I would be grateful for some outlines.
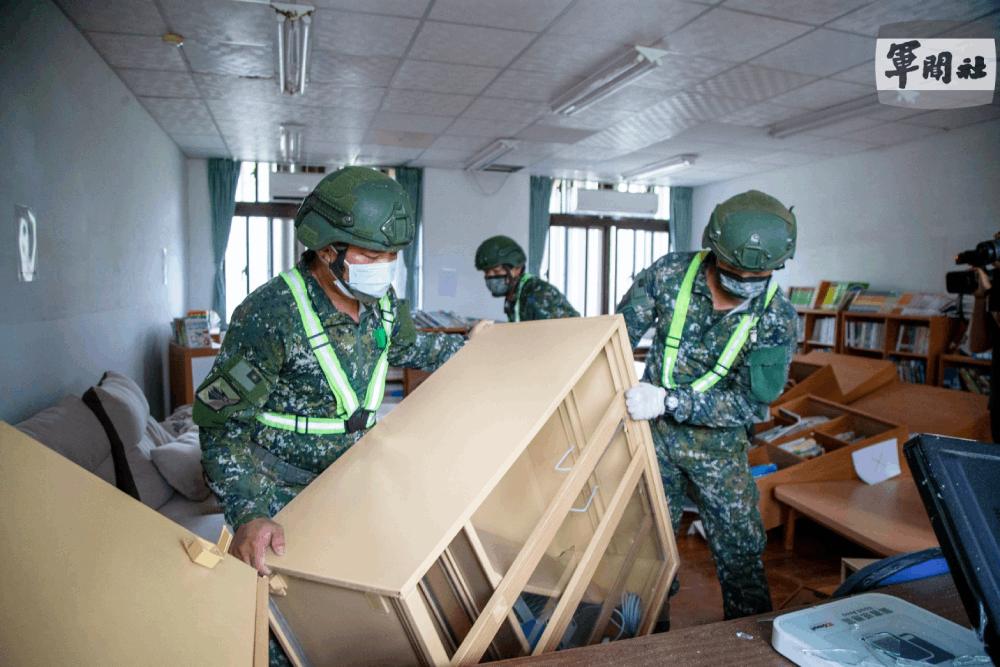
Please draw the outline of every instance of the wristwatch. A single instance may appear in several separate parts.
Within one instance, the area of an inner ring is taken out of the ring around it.
[[[667,410],[671,412],[675,411],[679,406],[680,402],[677,396],[672,394],[668,394],[665,403]]]

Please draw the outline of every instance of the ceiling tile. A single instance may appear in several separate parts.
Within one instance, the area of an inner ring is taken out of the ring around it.
[[[572,128],[596,130],[602,130],[631,117],[636,112],[624,110],[597,108],[593,106],[571,116],[564,116],[556,114],[549,114],[544,120],[544,125]]]
[[[190,73],[186,72],[128,69],[117,69],[117,73],[136,96],[172,97],[181,98],[197,98],[201,96]]]
[[[372,114],[357,110],[251,101],[229,100],[210,100],[206,103],[225,134],[227,129],[221,127],[224,123],[237,124],[245,126],[262,125],[275,128],[282,123],[294,123],[324,127],[367,128]]]
[[[449,116],[440,116],[380,111],[376,113],[371,124],[372,128],[418,132],[442,133],[455,119]]]
[[[984,105],[959,109],[938,110],[914,116],[906,120],[904,123],[946,129],[953,129],[967,125],[1000,118],[1000,107],[993,105]]]
[[[503,67],[510,63],[535,37],[535,33],[428,21],[423,24],[409,52],[411,58],[463,64]]]
[[[334,53],[324,48],[317,47],[311,50],[309,69],[309,81],[343,85],[371,86],[382,87],[388,86],[401,61],[397,58],[385,57],[365,57]]]
[[[211,135],[217,132],[216,126],[208,109],[203,101],[199,99],[184,99],[143,97],[138,99],[168,134],[194,134]]]
[[[374,111],[379,108],[385,88],[351,86],[339,86],[327,83],[310,82],[307,86],[304,94],[292,96],[281,94],[274,78],[257,78],[239,77],[211,74],[195,74],[195,78],[202,93],[206,99],[223,99],[271,102],[279,104],[323,106]]]
[[[701,55],[738,62],[750,59],[797,37],[811,29],[804,25],[717,8],[713,9],[669,36],[665,42],[670,50],[692,55]]]
[[[660,65],[635,83],[635,86],[655,88],[672,91],[687,88],[729,69],[733,66],[731,62],[702,57],[672,53],[668,53],[660,61]]]
[[[313,24],[314,38],[313,43],[333,52],[361,56],[403,56],[420,22],[414,19],[329,10],[315,13]]]
[[[831,78],[865,85],[875,86],[875,79],[874,60],[871,59],[861,64],[832,75]]]
[[[464,118],[458,118],[448,129],[448,133],[453,135],[464,136],[491,137],[499,137],[514,136],[527,124],[519,121],[501,121]]]
[[[371,129],[365,137],[365,143],[406,148],[419,148],[423,149],[429,147],[435,139],[435,135],[431,133],[419,132],[412,132],[396,130]]]
[[[996,39],[1000,39],[1000,12],[996,12],[979,20],[960,25],[940,33],[939,37],[962,38],[987,38],[992,35]]]
[[[615,159],[631,152],[629,149],[617,148],[605,148],[592,146],[574,145],[568,145],[555,152],[556,157],[563,159],[575,159],[587,162],[603,161]]]
[[[595,104],[591,108],[599,111],[603,110],[612,111],[642,111],[665,100],[673,94],[680,92],[679,90],[670,91],[636,86],[628,86]]]
[[[853,132],[860,130],[876,127],[885,123],[886,121],[865,117],[856,117],[854,118],[848,118],[837,122],[810,130],[804,133],[811,136],[830,137],[834,138],[843,137]]]
[[[547,102],[555,97],[570,85],[577,82],[573,80],[568,83],[561,77],[554,73],[550,72],[507,69],[483,92],[487,96],[521,100]]]
[[[898,107],[887,105],[881,105],[874,110],[866,113],[865,117],[887,121],[895,121],[910,118],[918,115],[927,113],[926,109],[917,109]]]
[[[625,47],[618,43],[600,39],[581,39],[577,37],[563,35],[543,34],[512,64],[513,69],[536,71],[554,72],[566,77],[566,86],[570,85],[573,79],[591,74],[613,57],[624,51]]]
[[[876,35],[881,25],[905,21],[928,20],[943,20],[968,21],[979,17],[996,9],[995,0],[881,0],[858,9],[830,23],[828,27],[869,35]]]
[[[888,145],[901,143],[930,136],[944,131],[938,128],[890,122],[878,125],[878,126],[861,130],[845,135],[844,139],[855,140],[880,145]]]
[[[463,165],[475,154],[475,150],[443,149],[437,149],[432,147],[424,151],[420,156],[421,161],[427,160],[439,163],[444,162],[454,163]]]
[[[743,64],[696,85],[693,90],[697,92],[736,98],[753,102],[761,102],[816,80],[813,76],[767,68],[755,65]]]
[[[872,0],[727,0],[723,4],[727,8],[747,11],[783,19],[819,25],[831,20],[870,2]]]
[[[99,31],[160,36],[168,30],[162,18],[153,0],[106,0],[102,3],[91,0],[55,0],[82,31]]]
[[[808,109],[822,109],[869,94],[874,92],[874,86],[867,86],[828,79],[823,79],[775,97],[771,101],[777,104],[794,107],[800,107]]]
[[[493,68],[464,65],[440,63],[407,59],[402,63],[396,76],[393,80],[393,87],[436,92],[467,94],[479,94],[500,70]]]
[[[804,144],[796,148],[798,152],[811,153],[830,156],[835,155],[841,155],[855,153],[871,149],[875,145],[851,139],[833,138],[817,141]]]
[[[791,118],[802,113],[801,109],[785,107],[767,102],[763,102],[745,107],[720,117],[719,120],[728,124],[755,127],[765,127],[777,122]]]
[[[455,150],[473,152],[482,148],[490,141],[487,138],[470,136],[455,136],[446,134],[437,137],[430,147],[432,149]]]
[[[131,68],[178,71],[187,71],[187,67],[178,48],[162,41],[159,37],[93,32],[88,32],[87,36],[95,48],[108,64],[115,68]]]
[[[584,139],[594,134],[593,130],[588,130],[572,128],[558,127],[538,123],[522,130],[517,136],[520,138],[539,142],[562,143],[566,144],[575,143]]]
[[[662,103],[642,112],[636,113],[626,119],[615,124],[585,140],[586,145],[636,150],[676,135],[700,121],[678,113],[675,106]]]
[[[637,44],[650,45],[694,18],[706,10],[705,6],[672,0],[620,0],[614,3],[603,0],[579,0],[549,28],[549,33],[567,35],[586,40],[592,38],[611,41],[621,44]]]
[[[366,144],[359,147],[353,161],[354,164],[365,165],[381,165],[405,163],[419,156],[423,151],[423,149],[415,149],[391,147],[387,147]]]
[[[439,20],[493,27],[539,32],[545,29],[552,20],[569,5],[572,0],[505,0],[501,3],[494,0],[436,0],[428,18]]]
[[[505,121],[513,121],[529,123],[548,113],[548,107],[542,104],[481,96],[462,114],[462,118],[470,118]]]
[[[259,46],[216,43],[186,43],[183,48],[193,71],[203,73],[211,73],[238,76],[270,77],[274,75],[274,56],[270,45]]]
[[[456,116],[466,109],[474,98],[472,96],[397,89],[388,89],[382,104],[382,110],[394,112]]]
[[[186,155],[194,157],[193,153],[198,153],[197,157],[203,157],[209,154],[214,157],[225,157],[229,156],[229,151],[226,147],[220,135],[217,133],[206,135],[179,134],[175,133],[170,135]]]
[[[754,59],[753,63],[818,76],[826,76],[871,60],[875,52],[875,42],[873,38],[825,29],[818,29],[794,40],[776,49]]]
[[[814,154],[791,151],[779,151],[766,154],[754,159],[755,162],[777,166],[794,166],[806,164],[814,162],[822,158]]]
[[[334,8],[352,11],[403,16],[418,18],[423,15],[430,0],[313,0],[309,3],[319,8]]]
[[[187,45],[193,42],[201,44],[229,43],[233,44],[270,45],[274,40],[276,12],[265,4],[238,2],[220,2],[216,0],[158,0],[171,30],[182,35]]]

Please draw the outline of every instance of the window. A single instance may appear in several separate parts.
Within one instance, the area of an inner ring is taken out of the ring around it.
[[[584,316],[611,313],[633,282],[634,277],[656,259],[669,251],[668,215],[669,205],[669,188],[624,183],[613,186],[590,181],[557,180],[554,185],[550,207],[550,228],[542,273],[547,280],[564,293],[572,305]],[[613,188],[623,192],[655,192],[658,196],[658,209],[654,218],[610,217],[571,213],[575,205],[576,192],[580,189]]]
[[[294,264],[297,253],[292,221],[297,204],[271,203],[269,185],[272,166],[268,163],[243,162],[237,187],[236,210],[232,222],[224,263],[225,273],[227,321],[231,319],[233,311],[251,292]]]

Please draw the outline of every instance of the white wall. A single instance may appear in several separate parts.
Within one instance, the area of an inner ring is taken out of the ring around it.
[[[207,173],[207,160],[190,158],[186,162],[187,204],[187,271],[186,310],[206,310],[212,308],[214,276],[214,267],[211,224],[211,212]]]
[[[488,173],[472,174],[458,170],[425,169],[423,185],[423,306],[425,310],[449,310],[465,316],[490,318],[506,322],[502,299],[492,298],[485,285],[482,273],[474,269],[474,251],[482,241],[493,235],[502,234],[512,237],[527,250],[530,188],[528,174],[505,175]]]
[[[716,203],[751,188],[761,190],[794,207],[798,222],[797,255],[778,276],[783,285],[814,285],[824,279],[856,279],[869,282],[875,288],[944,292],[944,273],[955,269],[954,254],[990,237],[1000,228],[1000,121],[992,121],[936,135],[917,142],[831,159],[820,163],[788,168],[699,187],[694,189],[692,243],[699,248],[703,230]]]
[[[0,215],[3,241],[0,246],[0,420],[17,421],[69,394],[79,395],[98,381],[102,372],[111,368],[134,378],[144,388],[155,415],[163,412],[165,380],[164,360],[171,318],[182,312],[184,295],[185,237],[185,172],[183,155],[57,7],[47,0],[17,0],[5,3],[0,22],[4,42],[0,62],[0,148],[6,164],[0,172]],[[14,204],[31,206],[38,220],[37,280],[28,284],[17,282]],[[167,285],[163,284],[162,248],[167,248]]]

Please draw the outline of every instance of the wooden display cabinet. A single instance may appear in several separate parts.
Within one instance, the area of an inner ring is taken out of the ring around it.
[[[773,463],[778,466],[777,472],[755,479],[760,493],[759,508],[766,530],[785,524],[787,511],[773,496],[774,487],[782,484],[834,480],[846,480],[855,479],[851,452],[869,445],[895,438],[902,458],[901,448],[908,433],[903,426],[835,402],[814,396],[803,396],[774,407],[770,421],[755,426],[757,435],[775,426],[793,423],[793,419],[787,416],[789,412],[803,417],[824,416],[830,420],[811,428],[765,443],[757,436],[748,455],[750,465]],[[782,449],[778,446],[801,437],[812,437],[826,452],[818,457],[804,459]],[[836,438],[850,430],[855,437],[849,442]]]
[[[797,310],[799,317],[804,317],[804,336],[798,345],[802,353],[808,353],[814,350],[833,352],[839,351],[838,343],[841,339],[842,320],[838,311],[832,310],[802,308]],[[832,340],[820,340],[820,322],[833,321],[834,335]]]
[[[284,526],[288,553],[269,562],[287,583],[285,596],[272,596],[272,626],[293,662],[300,665],[394,664],[464,664],[529,655],[651,632],[679,563],[648,424],[628,419],[622,393],[636,381],[625,325],[620,315],[495,325],[477,336],[274,518]]]
[[[252,568],[233,557],[221,556],[211,569],[191,561],[186,548],[199,537],[5,423],[0,422],[0,505],[0,534],[5,535],[4,566],[0,575],[0,662],[6,665],[222,665],[266,667],[268,660],[267,584]]]
[[[918,363],[922,365],[925,378],[923,384],[933,385],[938,384],[939,374],[939,357],[945,352],[952,329],[952,320],[945,316],[932,316],[845,312],[842,315],[843,321],[840,327],[840,348],[844,353],[891,361],[895,364],[906,363]],[[848,345],[848,335],[851,327],[866,323],[882,327],[882,340],[879,345],[872,347],[854,346]],[[926,350],[916,351],[898,349],[900,330],[904,327],[916,327],[926,331]]]

